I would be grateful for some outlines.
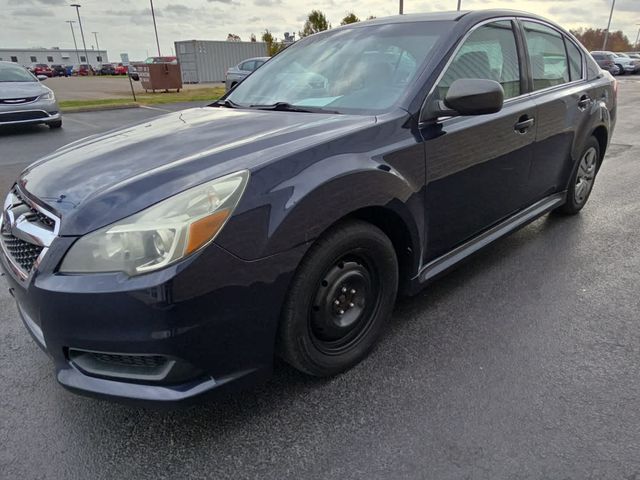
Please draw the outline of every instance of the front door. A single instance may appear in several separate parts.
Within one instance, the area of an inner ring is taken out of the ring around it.
[[[499,113],[476,116],[458,116],[432,122],[421,130],[425,143],[427,174],[426,201],[426,245],[424,261],[429,261],[443,254],[527,205],[527,185],[536,131],[536,107],[534,102],[521,94],[523,89],[522,75],[513,21],[503,19],[477,27],[467,38],[458,50],[428,101],[442,100],[453,80],[464,78],[493,79],[502,85],[505,93],[505,105]]]

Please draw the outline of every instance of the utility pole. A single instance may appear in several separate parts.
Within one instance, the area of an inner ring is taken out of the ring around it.
[[[73,27],[73,23],[77,23],[74,21],[67,21],[65,22],[70,24],[73,39],[76,53],[78,62],[79,65],[81,63],[80,58],[78,48],[74,31]]]
[[[403,0],[399,0],[399,14],[402,15],[403,13]]]
[[[100,32],[93,32],[91,33],[95,35],[94,36],[96,41],[96,45],[98,53],[99,55],[100,51],[99,44],[97,34]]]
[[[161,56],[160,47],[158,37],[157,27],[156,22],[155,15],[154,11],[153,0],[150,0],[151,11],[152,15],[156,41],[157,45],[158,52],[158,56]]]
[[[457,11],[460,11],[461,9],[461,0],[458,0],[457,5]]]
[[[83,31],[83,29],[79,12],[79,8],[82,6],[78,4],[73,4],[69,6],[76,8],[77,15],[82,39],[85,56],[86,63],[90,66],[90,64],[84,36]]]
[[[640,49],[640,29],[639,27],[635,43],[635,47],[636,49]],[[640,24],[636,24],[636,25],[640,25]]]
[[[605,32],[605,36],[604,38],[602,50],[606,52],[606,49],[609,33],[612,17],[614,11],[615,3],[616,0],[613,0],[609,18],[607,28]]]

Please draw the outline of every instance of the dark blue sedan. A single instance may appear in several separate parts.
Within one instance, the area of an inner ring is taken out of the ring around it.
[[[349,25],[307,37],[275,56],[219,101],[207,107],[188,109],[70,144],[35,162],[22,172],[4,202],[0,232],[0,262],[26,328],[54,362],[58,382],[76,392],[123,400],[175,402],[225,388],[250,384],[267,377],[277,356],[312,376],[333,376],[359,363],[374,346],[388,322],[398,293],[409,295],[488,244],[547,213],[574,215],[585,206],[604,158],[616,120],[616,84],[569,32],[538,16],[510,11],[480,11],[397,16]]]

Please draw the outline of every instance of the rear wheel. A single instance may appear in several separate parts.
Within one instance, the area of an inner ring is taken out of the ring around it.
[[[333,375],[348,369],[363,359],[375,344],[392,311],[398,287],[398,265],[393,245],[387,236],[377,227],[362,221],[349,221],[334,227],[313,245],[301,263],[293,280],[284,307],[278,334],[277,347],[278,354],[295,368],[306,373],[320,377]]]
[[[570,215],[577,214],[585,205],[591,193],[597,172],[600,159],[600,146],[595,137],[591,137],[586,144],[579,159],[577,167],[572,175],[567,193],[567,202],[555,211],[563,214]]]
[[[618,64],[617,65],[618,69],[619,67],[619,75],[625,75],[626,72],[625,71],[622,65]]]

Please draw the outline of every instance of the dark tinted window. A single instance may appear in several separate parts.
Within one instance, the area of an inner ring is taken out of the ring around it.
[[[569,61],[569,65],[570,77],[571,81],[579,80],[583,77],[582,70],[582,55],[578,47],[572,42],[565,38],[565,42]]]
[[[35,62],[33,63],[37,62],[37,57],[35,56],[31,56],[30,58],[31,62]]]
[[[51,56],[47,56],[47,61],[49,62],[53,62],[53,57]]]
[[[534,90],[538,90],[558,85],[569,82],[569,69],[563,39],[560,33],[553,29],[544,25],[532,22],[525,22],[523,24],[525,31],[525,36],[531,64],[534,83]]]
[[[471,33],[458,51],[438,85],[438,94],[440,99],[444,99],[449,88],[456,79],[488,79],[497,81],[502,85],[505,93],[505,99],[520,95],[520,80],[518,54],[512,25],[510,21],[499,21],[479,27]]]

